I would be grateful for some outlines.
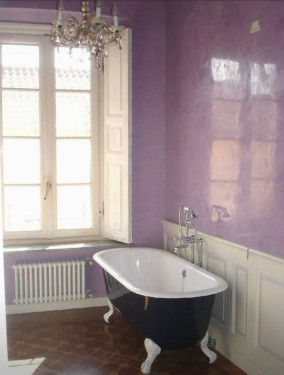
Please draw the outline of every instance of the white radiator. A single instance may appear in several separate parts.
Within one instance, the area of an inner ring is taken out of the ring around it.
[[[15,298],[13,302],[17,305],[67,301],[78,300],[84,300],[87,296],[85,290],[85,260],[79,260],[75,261],[68,261],[22,264],[13,265],[15,280]]]

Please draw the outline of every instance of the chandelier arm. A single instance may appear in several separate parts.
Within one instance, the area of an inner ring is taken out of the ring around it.
[[[106,46],[113,44],[115,42],[117,42],[115,41],[119,38],[115,37],[109,40],[104,42]]]

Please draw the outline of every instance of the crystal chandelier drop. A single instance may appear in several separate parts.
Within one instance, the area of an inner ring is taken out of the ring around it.
[[[122,41],[124,38],[124,26],[119,26],[117,14],[118,10],[116,5],[112,5],[113,25],[107,26],[105,19],[101,17],[101,0],[97,0],[94,12],[90,13],[89,1],[81,0],[81,10],[83,17],[81,25],[78,20],[70,14],[67,19],[63,19],[63,0],[58,0],[57,7],[57,19],[52,23],[51,36],[51,41],[55,46],[60,47],[64,46],[70,48],[70,52],[74,48],[81,48],[95,56],[96,63],[96,67],[100,69],[104,57],[107,57],[108,54],[106,46],[116,43],[121,50],[122,46]]]

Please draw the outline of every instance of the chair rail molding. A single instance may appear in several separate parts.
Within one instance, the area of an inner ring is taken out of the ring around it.
[[[283,347],[284,325],[284,259],[280,258],[252,249],[248,253],[246,247],[199,231],[197,235],[204,239],[203,267],[226,280],[229,286],[227,291],[216,296],[209,331],[211,336],[216,339],[216,349],[222,354],[250,375],[282,375],[284,371],[284,356]],[[165,250],[173,251],[174,243],[174,238],[178,233],[178,224],[163,220],[163,245]]]

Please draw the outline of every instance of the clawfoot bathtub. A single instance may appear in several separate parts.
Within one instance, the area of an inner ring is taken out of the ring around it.
[[[149,374],[154,360],[162,349],[181,349],[193,345],[200,344],[201,350],[209,357],[209,363],[213,363],[216,359],[216,354],[208,349],[208,326],[216,294],[225,291],[228,285],[223,279],[183,259],[163,250],[148,248],[132,248],[119,248],[102,251],[94,255],[95,261],[101,265],[103,269],[110,310],[104,316],[105,321],[109,323],[111,315],[116,307],[126,319],[144,335],[144,342],[147,353],[147,357],[141,366],[142,373]]]

